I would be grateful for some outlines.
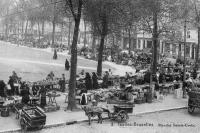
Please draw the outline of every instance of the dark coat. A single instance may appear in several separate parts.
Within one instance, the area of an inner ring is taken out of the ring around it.
[[[46,105],[46,93],[47,91],[45,87],[43,86],[42,86],[39,92],[41,96],[41,102],[40,103],[41,107],[47,106]]]
[[[93,89],[98,89],[98,78],[96,74],[93,74],[92,77],[93,85]]]
[[[66,88],[65,87],[65,78],[62,78],[59,82],[61,91],[64,92]]]
[[[30,96],[29,89],[27,87],[25,90],[24,88],[21,92],[22,99],[22,103],[27,104],[28,104],[28,103],[30,99],[29,94]]]
[[[105,75],[103,78],[103,88],[108,88],[108,75]]]
[[[2,79],[0,82],[0,96],[2,97],[6,97],[5,90],[6,85]]]
[[[15,87],[14,86],[14,82],[13,78],[10,78],[8,82],[9,86],[10,84],[11,90],[11,95],[14,95]]]
[[[92,80],[90,74],[89,76],[89,72],[88,74],[86,73],[85,81],[85,85],[87,90],[91,90],[92,88]]]
[[[65,65],[65,70],[67,70],[68,71],[70,67],[69,62],[66,58]]]

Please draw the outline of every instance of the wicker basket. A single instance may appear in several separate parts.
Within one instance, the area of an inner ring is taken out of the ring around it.
[[[7,109],[2,109],[1,114],[2,117],[8,117],[9,115],[9,110]]]
[[[144,100],[140,98],[135,98],[137,99],[134,99],[135,104],[142,104]]]

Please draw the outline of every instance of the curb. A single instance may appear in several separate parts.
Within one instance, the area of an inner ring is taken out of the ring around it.
[[[168,109],[164,109],[156,111],[142,112],[143,113],[132,114],[129,116],[134,116],[143,115],[155,113],[159,113],[164,112],[175,110],[183,109],[187,109],[187,106],[183,106],[185,107],[180,107]]]
[[[78,120],[60,123],[54,124],[45,125],[43,128],[43,129],[47,129],[50,128],[63,126],[68,125],[79,124],[83,122],[88,122],[88,120],[84,119],[80,120]],[[186,105],[185,107],[180,107],[168,109],[166,109],[155,111],[144,112],[135,114],[131,114],[128,116],[133,116],[144,115],[148,114],[157,113],[165,112],[175,110],[183,109],[187,109]],[[17,129],[6,130],[4,131],[0,131],[0,133],[7,133],[18,132],[22,131],[21,128],[17,128]],[[104,117],[103,120],[105,120],[109,119],[108,117]],[[99,119],[93,119],[93,121],[97,121]]]

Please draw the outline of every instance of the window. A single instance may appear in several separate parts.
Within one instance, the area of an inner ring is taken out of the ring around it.
[[[140,48],[141,40],[138,40],[138,50]]]
[[[190,38],[190,31],[187,31],[187,38]]]
[[[147,48],[152,48],[152,41],[147,41]]]
[[[145,48],[145,45],[146,41],[144,39],[143,41],[143,48]]]

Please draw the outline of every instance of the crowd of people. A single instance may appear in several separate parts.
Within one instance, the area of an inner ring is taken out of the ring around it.
[[[9,78],[8,83],[5,83],[2,79],[0,82],[0,97],[7,98],[5,97],[20,96],[22,97],[21,103],[26,105],[31,103],[30,102],[31,98],[35,97],[34,98],[35,102],[38,101],[39,101],[41,107],[45,107],[47,103],[46,100],[47,93],[48,91],[53,89],[53,85],[51,84],[39,84],[36,82],[34,82],[31,84],[27,82],[24,81],[23,82],[21,76],[20,78],[14,70],[12,74]],[[66,90],[66,83],[65,76],[63,73],[62,76],[59,81],[58,83],[62,92],[65,92]],[[49,81],[53,81],[55,78],[55,76],[53,72],[52,71],[47,75],[46,80]]]
[[[99,87],[104,88],[108,88],[109,84],[109,76],[112,76],[112,72],[110,68],[109,71],[105,71],[105,72],[102,77],[102,78],[98,76],[95,72],[92,72],[92,77],[91,74],[89,72],[85,72],[83,69],[77,76],[77,87],[78,89],[82,89],[83,92],[86,93],[88,89],[89,90],[93,90],[101,88]]]

